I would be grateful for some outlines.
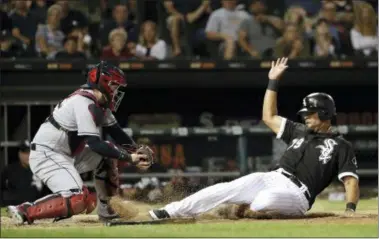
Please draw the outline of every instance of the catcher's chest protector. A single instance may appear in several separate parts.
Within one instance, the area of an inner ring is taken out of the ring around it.
[[[80,90],[76,90],[71,96],[70,94],[70,97],[74,95],[80,95],[87,98],[92,100],[94,103],[90,105],[88,110],[90,111],[96,126],[100,126],[103,123],[105,115],[105,109],[99,105],[98,101],[94,95],[88,92]]]

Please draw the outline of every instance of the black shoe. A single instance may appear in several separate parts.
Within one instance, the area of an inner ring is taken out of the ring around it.
[[[149,213],[153,220],[167,219],[171,217],[170,216],[167,212],[166,210],[162,209],[153,209],[155,210],[150,210]]]

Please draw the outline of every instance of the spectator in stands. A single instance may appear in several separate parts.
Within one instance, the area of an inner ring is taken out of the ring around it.
[[[324,19],[320,19],[316,25],[315,28],[314,38],[312,42],[313,42],[313,56],[318,57],[328,57],[335,56],[337,53],[338,48],[337,50],[336,42],[335,38],[332,37],[329,30],[329,26],[326,20]]]
[[[240,25],[244,20],[249,18],[249,14],[247,12],[237,9],[237,0],[222,0],[222,8],[216,10],[211,14],[207,23],[206,30],[206,36],[209,40],[218,42],[222,41],[220,47],[223,51],[223,55],[224,59],[228,60],[232,59],[235,55],[235,44],[238,38],[238,32]]]
[[[25,201],[34,201],[42,196],[41,193],[43,186],[42,182],[37,178],[33,174],[29,166],[30,143],[27,140],[19,144],[18,157],[18,162],[12,163],[5,167],[1,174],[1,206],[14,205],[20,204]]]
[[[64,40],[64,50],[60,51],[55,55],[55,59],[86,59],[86,56],[82,53],[84,52],[79,51],[78,46],[78,39],[77,37],[69,36],[71,37],[66,37]]]
[[[62,9],[60,5],[55,4],[48,8],[47,15],[46,25],[40,25],[36,34],[36,49],[40,56],[50,59],[54,58],[56,53],[61,50],[63,50],[63,41],[65,37],[64,33],[60,29],[60,21],[61,17]]]
[[[349,30],[347,30],[351,27],[346,22],[340,21],[337,17],[337,9],[336,5],[334,1],[326,1],[322,2],[322,7],[316,20],[321,19],[326,19],[330,27],[330,31],[333,37],[337,40],[337,44],[338,44],[341,50],[341,54],[346,55],[351,55],[352,53],[351,43],[350,41]]]
[[[138,0],[128,0],[128,10],[129,8],[128,20],[134,23],[135,24],[137,24],[137,3],[136,1]]]
[[[33,1],[30,10],[30,12],[34,14],[38,19],[38,23],[40,24],[44,24],[46,21],[46,15],[48,7],[47,6],[46,0],[35,0],[37,1]]]
[[[139,42],[136,47],[132,52],[137,58],[144,60],[162,60],[166,58],[167,54],[167,47],[165,41],[159,39],[157,35],[157,27],[155,23],[151,21],[147,21],[142,24],[139,38]]]
[[[284,27],[283,21],[279,18],[274,16],[266,15],[266,9],[265,2],[261,0],[253,0],[250,6],[250,8],[252,15],[250,18],[243,21],[239,30],[239,44],[243,51],[247,53],[250,56],[256,58],[263,56],[272,56],[270,52],[275,45],[276,39],[280,36],[282,31]]]
[[[122,28],[127,32],[128,40],[133,43],[137,42],[137,38],[136,25],[132,22],[128,20],[128,9],[126,5],[120,4],[118,4],[114,6],[112,14],[112,19],[104,21],[100,26],[101,45],[104,46],[108,45],[108,39],[109,33],[113,30],[117,28]]]
[[[30,55],[30,56],[34,55],[34,39],[37,29],[38,22],[38,18],[30,12],[26,1],[20,0],[18,1],[14,1],[15,7],[15,11],[11,14],[11,18],[13,27],[12,30],[12,34],[17,40],[17,44],[21,47],[26,51],[26,55]]]
[[[202,56],[206,56],[208,55],[205,30],[209,17],[213,10],[212,2],[215,2],[211,0],[192,0],[189,8],[190,12],[186,14],[187,18],[187,28],[189,36],[189,43],[190,49],[194,55]]]
[[[166,10],[169,15],[167,18],[167,27],[169,30],[172,43],[172,48],[173,56],[179,56],[182,52],[182,48],[180,42],[180,34],[183,29],[184,24],[191,24],[195,25],[201,23],[196,27],[204,28],[206,23],[207,17],[211,11],[210,4],[210,0],[194,0],[190,1],[184,0],[168,0],[164,2],[164,6]],[[203,23],[201,27],[202,21]]]
[[[322,8],[320,10],[318,17],[318,19],[323,18],[321,19],[325,19],[329,22],[328,23],[332,25],[332,28],[337,28],[337,22],[336,5],[332,2],[328,1],[324,1],[322,4]]]
[[[361,2],[363,3],[356,3],[354,7],[355,17],[355,26],[351,29],[350,33],[352,45],[356,55],[363,56],[377,56],[378,46],[378,41],[377,22],[375,10],[367,3]]]
[[[313,31],[313,24],[314,20],[308,17],[307,13],[305,9],[299,5],[293,5],[288,8],[284,16],[284,21],[286,25],[289,24],[295,24],[299,29],[302,35],[303,34],[307,34],[311,35]]]
[[[56,3],[62,7],[62,17],[60,21],[61,30],[62,30],[65,35],[67,35],[72,31],[74,27],[79,27],[83,29],[87,34],[88,28],[87,30],[88,24],[88,20],[86,16],[81,12],[73,9],[70,9],[69,2],[69,1],[65,0],[58,0]]]
[[[169,1],[164,1],[164,6],[166,10],[166,11],[169,15],[166,21],[167,21],[167,27],[169,30],[172,43],[172,56],[176,56],[180,55],[182,51],[180,41],[180,26],[182,22],[186,20],[185,13],[187,5],[185,1],[185,0],[182,1],[178,0],[167,0]]]
[[[108,20],[112,18],[112,10],[115,6],[119,4],[126,5],[128,8],[128,19],[136,24],[137,24],[136,20],[137,10],[137,0],[100,0],[100,7],[102,14],[102,18]],[[150,0],[150,3],[154,1]]]
[[[284,29],[284,24],[283,20],[278,17],[267,14],[267,9],[266,0],[251,0],[250,10],[252,14],[259,23],[263,26],[267,25],[270,26],[277,31],[282,32]]]
[[[318,13],[320,8],[321,8],[321,1],[317,0],[316,1],[310,0],[312,1],[306,0],[285,0],[285,7],[288,9],[293,6],[297,6],[304,10],[305,12],[308,16],[312,16]]]
[[[109,40],[110,44],[108,46],[104,47],[102,53],[101,58],[110,60],[114,59],[115,60],[128,59],[133,57],[132,53],[131,53],[126,44],[128,37],[128,35],[125,30],[121,28],[117,28],[117,29],[112,30],[109,35]]]
[[[336,17],[338,21],[348,23],[346,24],[352,25],[354,21],[353,4],[352,0],[333,0],[334,5],[335,3],[336,9],[336,13],[337,13]],[[328,0],[330,1],[332,0]]]
[[[291,59],[298,57],[308,57],[310,54],[309,46],[309,42],[306,40],[304,40],[304,38],[301,34],[299,28],[294,24],[290,24],[286,26],[283,36],[277,40],[276,45],[274,51],[274,56],[277,57],[287,57]]]
[[[80,52],[84,53],[86,56],[87,57],[91,57],[91,51],[92,38],[87,32],[86,28],[81,27],[83,26],[76,25],[74,26],[72,26],[71,30],[68,34],[67,37],[70,37],[77,38],[77,50]]]

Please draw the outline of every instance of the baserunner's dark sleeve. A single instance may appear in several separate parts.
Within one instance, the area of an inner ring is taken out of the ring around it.
[[[111,137],[116,143],[121,145],[124,144],[135,145],[135,143],[133,139],[126,133],[123,130],[118,123],[112,125],[103,127],[103,132]]]
[[[91,150],[95,152],[104,157],[111,158],[113,158],[121,160],[131,161],[131,155],[129,154],[124,150],[118,148],[102,140],[98,137],[94,136],[86,136],[85,139],[86,144],[88,145]]]
[[[306,130],[306,128],[304,124],[297,123],[290,120],[282,117],[282,119],[279,131],[277,134],[276,138],[279,139],[283,140],[286,144],[290,144],[292,140],[300,135],[302,135]]]
[[[340,142],[340,147],[337,154],[338,160],[338,178],[342,183],[345,176],[351,176],[359,180],[359,177],[356,170],[358,169],[357,161],[353,146],[352,146],[351,142],[345,141]]]

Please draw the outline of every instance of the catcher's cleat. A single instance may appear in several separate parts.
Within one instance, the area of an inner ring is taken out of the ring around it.
[[[98,214],[99,221],[103,222],[107,222],[115,219],[119,219],[120,217],[119,215],[115,213],[116,214],[110,215],[105,215],[107,216],[99,215]]]
[[[119,219],[121,217],[117,214],[113,214],[115,215],[105,216],[98,215],[98,217],[100,222],[106,222],[111,221],[115,219]]]
[[[27,219],[26,209],[33,204],[26,202],[28,203],[24,203],[18,206],[8,206],[7,211],[8,215],[13,221],[16,225],[21,225],[25,223],[26,221],[29,224],[33,223]]]
[[[166,210],[162,209],[153,209],[155,210],[150,210],[149,213],[152,219],[155,220],[166,219],[170,218],[170,216],[167,212]]]
[[[97,213],[98,213],[99,220],[103,222],[106,222],[111,220],[120,218],[120,216],[112,210],[112,208],[106,203],[100,201],[100,202],[98,205]]]

